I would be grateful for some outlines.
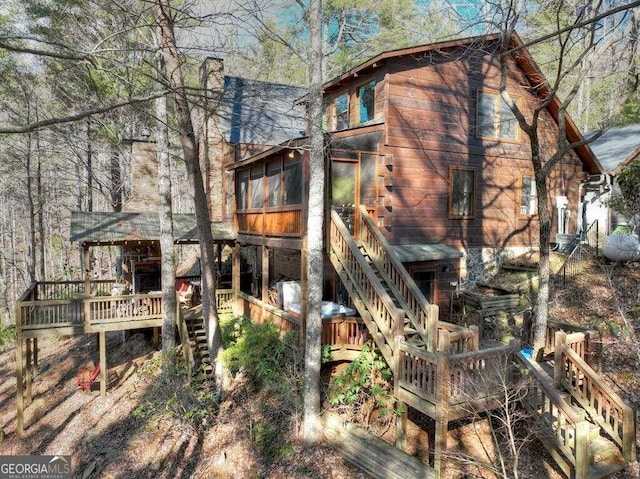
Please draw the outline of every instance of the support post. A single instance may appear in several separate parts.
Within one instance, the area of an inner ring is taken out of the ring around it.
[[[98,333],[99,350],[100,362],[100,394],[102,398],[106,396],[107,375],[106,346],[106,333],[102,331]]]
[[[84,294],[89,296],[90,292],[90,267],[91,269],[90,260],[90,247],[82,245],[82,247],[84,270]]]
[[[22,436],[24,432],[24,403],[23,380],[23,362],[22,339],[19,333],[16,342],[16,375],[17,383],[16,387],[17,425],[17,432],[18,436]]]
[[[38,338],[33,338],[33,374],[37,376],[38,370]]]
[[[397,416],[396,417],[396,441],[395,446],[403,452],[406,450],[407,432],[407,421],[408,415],[407,406],[405,403],[398,401],[396,407]],[[394,354],[395,361],[393,374],[394,382],[394,396],[398,398],[399,390],[399,381],[403,376],[403,361],[400,353],[400,349],[405,340],[404,336],[399,335],[395,337]]]
[[[269,248],[263,244],[262,249],[262,279],[261,277],[262,285],[261,283],[262,301],[267,303],[269,299],[269,293],[268,289],[269,285],[269,273],[270,269],[269,256]]]
[[[565,373],[564,369],[563,354],[563,350],[566,344],[566,332],[560,330],[555,332],[554,368],[554,387],[559,388]]]
[[[433,466],[435,470],[435,477],[438,479],[446,477],[445,470],[446,461],[444,456],[447,449],[448,421],[448,411],[450,382],[449,359],[447,354],[440,351],[437,355],[436,387],[435,394],[436,399],[435,424],[434,444],[433,451],[434,455]],[[441,335],[440,347],[445,346],[441,343],[448,341],[448,331],[442,331]]]
[[[240,246],[237,244],[232,247],[232,288],[237,294],[241,289],[241,269],[240,250]],[[241,311],[240,304],[241,299],[239,295],[235,294],[235,300],[234,311]]]
[[[31,338],[27,338],[25,342],[26,342],[26,379],[26,406],[30,405],[32,401],[32,347]]]

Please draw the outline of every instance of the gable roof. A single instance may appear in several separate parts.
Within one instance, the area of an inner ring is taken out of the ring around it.
[[[605,171],[617,172],[618,168],[627,163],[640,154],[637,150],[640,146],[640,124],[634,124],[608,130],[602,135],[591,143],[591,148],[601,163]]]
[[[477,44],[495,43],[501,40],[501,34],[491,34],[428,44],[386,51],[354,67],[345,73],[323,84],[323,92],[332,90],[352,81],[352,79],[367,73],[378,67],[388,60],[405,56],[418,55],[433,51],[440,51]],[[512,55],[518,65],[522,70],[541,98],[548,96],[550,92],[550,87],[543,74],[517,33],[513,33],[510,39]],[[602,167],[587,143],[573,148],[590,174],[602,173]],[[584,138],[570,116],[565,111],[564,117],[567,138],[570,143],[577,143],[584,142]],[[561,105],[560,100],[555,96],[547,108],[557,123]]]
[[[110,212],[92,212],[74,211],[71,216],[71,222],[70,241],[90,246],[124,244],[137,241],[158,241],[160,237],[160,229],[158,213]],[[174,243],[198,243],[196,219],[194,214],[173,214]],[[212,230],[214,239],[220,241],[231,241],[236,239],[232,229],[228,224],[220,222],[212,222]]]
[[[221,119],[222,134],[227,142],[236,144],[241,143],[247,144],[276,145],[293,138],[297,138],[304,135],[306,127],[304,106],[295,104],[295,100],[308,93],[305,88],[253,80],[232,76],[225,76],[221,104],[217,113]]]

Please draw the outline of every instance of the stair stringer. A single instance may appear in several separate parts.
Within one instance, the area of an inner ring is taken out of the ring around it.
[[[200,307],[189,309],[187,316],[181,308],[178,320],[179,321],[178,328],[185,357],[190,368],[199,368],[206,374],[211,374],[213,369],[208,350],[204,321]]]

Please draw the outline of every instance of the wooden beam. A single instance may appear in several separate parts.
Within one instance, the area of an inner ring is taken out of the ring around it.
[[[99,351],[100,361],[100,393],[101,397],[106,397],[107,375],[106,345],[106,334],[104,331],[99,333],[98,334]]]

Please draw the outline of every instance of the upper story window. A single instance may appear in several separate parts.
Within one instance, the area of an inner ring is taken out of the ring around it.
[[[481,90],[478,91],[477,110],[476,136],[483,138],[516,140],[518,136],[518,123],[513,113],[498,93],[493,93]]]
[[[475,176],[476,172],[474,168],[468,168],[450,167],[449,172],[449,219],[456,219],[473,218],[475,214],[475,190],[476,192]]]
[[[244,210],[248,209],[249,187],[249,170],[242,170],[237,172],[236,181],[236,202],[238,210]]]
[[[520,198],[520,205],[519,214],[523,216],[532,216],[537,214],[537,197],[536,186],[534,177],[526,176],[521,177]]]
[[[339,96],[335,99],[333,104],[334,108],[334,124],[335,130],[340,130],[345,129],[349,127],[349,98],[347,94],[344,94]]]
[[[283,204],[288,205],[302,204],[302,166],[300,154],[296,153],[293,158],[285,157],[283,165],[284,173]]]
[[[267,173],[268,195],[267,206],[273,207],[282,205],[282,165],[280,159],[267,163]]]
[[[250,175],[250,208],[259,208],[263,206],[264,202],[264,169],[263,165],[251,168]]]
[[[375,80],[358,87],[357,91],[358,105],[358,122],[361,124],[374,119],[375,113]]]

